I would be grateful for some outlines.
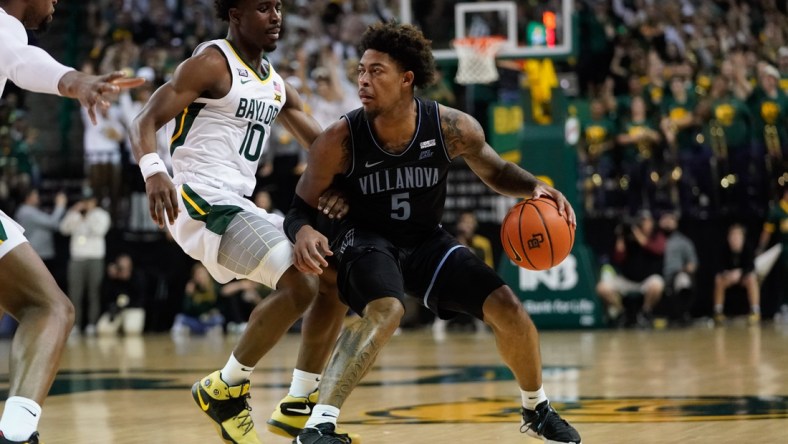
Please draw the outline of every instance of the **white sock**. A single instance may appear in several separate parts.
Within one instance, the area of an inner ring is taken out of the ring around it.
[[[11,441],[25,441],[36,431],[42,411],[41,407],[34,401],[30,399],[17,396],[12,396],[6,401],[5,406],[0,423],[0,430],[7,439]]]
[[[314,427],[318,424],[326,423],[330,423],[336,426],[338,416],[340,412],[339,408],[330,405],[322,404],[318,404],[314,407],[310,417],[305,426],[305,427]]]
[[[542,386],[536,391],[526,391],[521,389],[521,394],[523,405],[523,407],[529,410],[535,410],[536,406],[542,402],[548,399]]]
[[[252,371],[254,370],[254,366],[246,366],[237,361],[234,355],[232,353],[225,366],[220,373],[222,380],[230,386],[238,385],[250,379]]]
[[[306,397],[317,389],[319,384],[321,375],[319,374],[311,373],[296,369],[294,369],[289,391],[289,395],[295,397]]]
[[[717,314],[722,314],[723,312],[723,305],[721,304],[715,304],[714,307],[714,313]]]
[[[752,305],[751,308],[751,313],[756,314],[760,314],[761,312],[760,305]]]

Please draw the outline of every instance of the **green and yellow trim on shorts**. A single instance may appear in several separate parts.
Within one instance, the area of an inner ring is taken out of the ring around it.
[[[180,193],[188,213],[192,219],[204,222],[208,230],[216,234],[223,235],[235,215],[243,211],[243,208],[233,205],[211,205],[202,198],[191,188],[185,183],[181,189]]]

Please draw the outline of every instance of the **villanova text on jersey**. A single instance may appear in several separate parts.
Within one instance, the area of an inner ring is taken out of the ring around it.
[[[362,192],[365,195],[380,193],[392,190],[410,190],[436,186],[440,179],[440,169],[436,167],[405,166],[375,172],[358,178],[359,185]]]
[[[415,246],[434,233],[441,221],[446,195],[446,180],[450,163],[441,132],[439,110],[436,102],[426,102],[416,99],[418,107],[416,133],[402,153],[392,153],[384,150],[375,138],[370,124],[362,107],[344,116],[350,128],[352,155],[352,169],[342,180],[343,187],[349,194],[351,205],[349,218],[355,226],[381,234],[399,246]]]

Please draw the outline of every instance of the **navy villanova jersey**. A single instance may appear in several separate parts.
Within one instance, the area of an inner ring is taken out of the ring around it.
[[[441,222],[446,196],[446,180],[451,160],[446,149],[441,129],[438,105],[435,101],[426,102],[416,99],[418,106],[416,132],[408,147],[401,154],[393,154],[384,150],[375,138],[372,127],[361,107],[345,115],[350,128],[352,157],[350,170],[342,180],[343,188],[350,196],[350,213],[347,218],[353,221],[354,226],[371,230],[386,237],[396,245],[404,247],[417,245],[434,232]]]

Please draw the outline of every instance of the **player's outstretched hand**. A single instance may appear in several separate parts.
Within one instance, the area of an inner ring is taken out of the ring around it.
[[[170,225],[174,224],[175,219],[179,211],[176,188],[167,174],[163,173],[159,173],[151,176],[146,180],[146,192],[148,197],[150,214],[152,219],[160,228],[164,228],[165,216]]]
[[[301,228],[296,235],[296,241],[294,247],[294,264],[298,270],[304,273],[321,275],[323,271],[323,268],[329,266],[324,257],[332,255],[327,238],[318,231],[307,225]]]
[[[556,189],[543,183],[539,183],[535,188],[533,192],[533,197],[536,198],[544,196],[548,197],[555,201],[557,205],[559,213],[574,227],[576,227],[576,215],[570,203],[562,193]]]
[[[75,98],[86,108],[91,121],[95,126],[96,122],[96,109],[105,110],[110,107],[110,98],[122,90],[137,87],[145,83],[145,78],[127,78],[125,72],[119,71],[100,76],[91,75],[76,71],[72,71],[63,76],[59,85],[59,89],[64,96]]]
[[[349,211],[349,203],[344,193],[333,188],[328,188],[320,197],[318,203],[318,210],[331,219],[342,219]]]

